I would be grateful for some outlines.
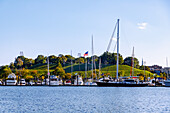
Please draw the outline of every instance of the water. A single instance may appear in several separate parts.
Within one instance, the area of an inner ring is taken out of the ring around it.
[[[137,88],[133,87],[129,88],[123,87],[19,87],[0,87],[0,113],[12,112],[19,113],[27,112],[30,113],[36,113],[34,112],[45,113],[49,112],[52,113],[90,113],[142,113],[146,113],[144,112],[151,113],[170,113],[170,88],[162,87],[151,87]]]

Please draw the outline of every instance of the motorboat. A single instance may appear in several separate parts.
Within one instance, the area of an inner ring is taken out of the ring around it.
[[[86,83],[85,81],[85,85],[89,85],[87,86],[92,85],[97,85],[96,82],[92,82],[93,80],[92,79],[88,79]]]
[[[55,75],[51,75],[50,78],[50,82],[49,79],[48,78],[44,79],[42,83],[42,85],[49,85],[49,82],[51,86],[52,85],[60,85],[61,84],[59,78],[58,79]]]
[[[50,78],[50,85],[59,85],[59,80],[55,75],[51,75]]]
[[[65,83],[65,85],[71,85],[71,80],[66,80]]]
[[[19,85],[26,85],[25,79],[21,79],[19,83]]]
[[[14,73],[12,73],[8,75],[8,79],[6,81],[6,85],[17,85],[17,81],[16,76]]]

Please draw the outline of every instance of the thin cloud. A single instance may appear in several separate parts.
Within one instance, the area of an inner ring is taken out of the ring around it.
[[[138,23],[137,26],[138,24],[138,29],[146,29],[146,27],[148,23]]]

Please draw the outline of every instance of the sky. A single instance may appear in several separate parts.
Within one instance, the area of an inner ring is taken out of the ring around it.
[[[46,56],[51,55],[57,55],[62,54],[67,55],[72,53],[74,57],[78,57],[79,52],[82,56],[87,51],[89,51],[89,56],[92,56],[91,48],[92,50],[92,36],[93,34],[94,54],[99,56],[106,51],[108,45],[117,20],[120,19],[120,54],[125,58],[132,55],[132,49],[135,48],[135,56],[139,61],[141,65],[143,59],[146,63],[146,65],[158,65],[166,67],[166,57],[170,63],[170,1],[168,0],[0,0],[0,65],[8,65],[15,60],[16,57],[20,55],[20,51],[23,51],[25,57],[35,59],[38,55],[42,55]],[[114,47],[116,42],[114,38],[109,51],[114,53]]]

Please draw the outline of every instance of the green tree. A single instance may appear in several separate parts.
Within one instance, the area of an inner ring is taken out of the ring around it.
[[[105,64],[111,64],[115,65],[117,62],[117,53],[104,52],[100,57],[101,57],[101,62]],[[123,59],[122,55],[119,54],[119,64],[122,64],[123,63]]]
[[[42,55],[38,55],[38,56],[35,60],[35,64],[42,64],[46,63],[46,61],[47,57],[45,57]]]
[[[13,62],[11,62],[9,67],[10,67],[11,70],[14,70],[15,68],[15,66]]]
[[[124,63],[122,64],[132,66],[132,57],[127,57],[124,59]],[[139,62],[137,58],[134,58],[134,68],[139,68]]]
[[[65,75],[65,79],[71,79],[71,73],[66,73]]]
[[[148,71],[150,71],[150,68],[147,66],[145,66],[145,70]],[[139,67],[139,69],[144,70],[144,66],[143,65]]]
[[[24,68],[26,68],[26,69],[32,66],[32,65],[36,62],[32,59],[25,58],[23,64]]]
[[[1,66],[0,71],[0,78],[2,79],[6,79],[7,76],[12,73],[11,69],[7,66]]]
[[[15,61],[14,65],[16,65],[14,66],[18,68],[16,69],[21,69],[23,66],[23,61],[19,56]]]
[[[82,64],[84,63],[84,58],[76,58],[75,61],[75,63],[79,63],[79,61],[81,65]]]
[[[52,63],[57,63],[57,57],[55,55],[51,55],[50,57],[49,55],[49,62]]]
[[[74,62],[75,59],[76,58],[70,55],[65,55],[65,56],[67,59],[66,63],[69,64],[71,64],[71,60]]]

